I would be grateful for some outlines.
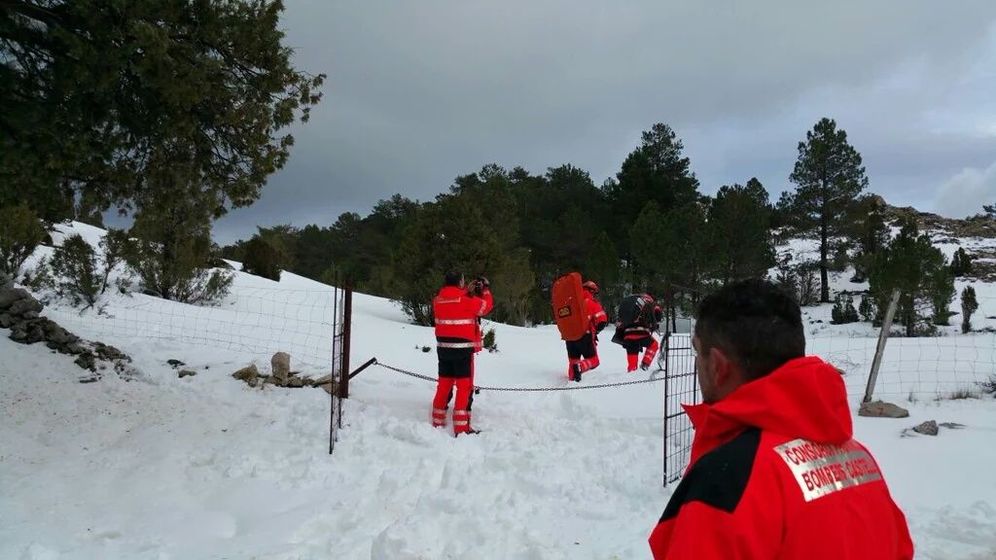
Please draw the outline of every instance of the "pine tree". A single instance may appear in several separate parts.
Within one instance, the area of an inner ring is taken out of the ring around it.
[[[770,231],[770,206],[767,192],[757,178],[753,178],[744,185],[722,186],[711,202],[708,215],[708,225],[710,241],[710,251],[716,261],[715,277],[724,284],[737,279],[764,276],[775,263],[773,246]]]
[[[962,333],[967,333],[972,330],[971,319],[972,315],[977,311],[979,306],[974,288],[971,286],[966,286],[963,290],[961,294],[962,320]]]
[[[664,282],[665,272],[671,267],[670,271],[674,272],[674,262],[668,262],[661,250],[663,244],[673,241],[668,234],[664,217],[657,202],[652,200],[647,202],[630,228],[629,236],[632,258],[631,266],[634,270],[635,279],[638,285],[658,285]]]
[[[943,253],[932,245],[929,235],[919,233],[915,217],[907,216],[902,219],[900,233],[877,256],[869,278],[872,292],[875,296],[878,309],[887,309],[893,289],[900,289],[900,296],[897,313],[900,323],[905,326],[907,337],[932,330],[931,322],[946,320],[947,304],[951,301],[947,294],[953,293],[953,281],[947,271],[947,265]],[[922,316],[920,309],[928,304],[932,306],[933,312],[931,317]]]
[[[947,267],[942,266],[934,269],[929,276],[929,296],[933,313],[932,320],[934,325],[945,326],[950,324],[949,320],[951,315],[950,306],[956,294],[956,290],[954,284],[954,278]]]
[[[955,277],[962,277],[971,274],[973,269],[972,264],[972,259],[964,249],[964,248],[959,247],[953,255],[950,270]]]
[[[832,324],[847,324],[859,321],[859,315],[853,304],[853,298],[850,294],[842,293],[837,296],[836,302],[832,310]]]
[[[285,165],[294,138],[282,131],[299,117],[306,121],[310,107],[319,101],[322,76],[312,76],[291,67],[292,49],[285,45],[280,23],[282,1],[176,2],[105,2],[93,0],[6,1],[0,13],[0,173],[0,208],[21,199],[50,221],[73,216],[74,200],[87,202],[87,215],[115,204],[124,209],[140,209],[155,170],[176,162],[196,170],[197,186],[214,200],[211,211],[216,217],[228,208],[248,205],[257,199],[268,175]]]
[[[712,268],[712,256],[708,250],[708,240],[706,235],[698,235],[694,232],[705,232],[707,224],[705,206],[699,203],[692,203],[682,207],[676,208],[665,214],[662,224],[661,237],[657,238],[655,250],[659,257],[664,278],[665,290],[680,294],[685,287],[689,290],[688,297],[691,305],[697,304],[701,294],[705,292],[705,273]]]
[[[629,230],[646,204],[651,201],[655,201],[660,212],[665,213],[699,200],[698,181],[690,169],[690,160],[683,155],[683,144],[671,127],[662,123],[657,123],[649,131],[643,132],[641,145],[626,157],[616,181],[609,181],[604,188],[612,210],[612,222],[615,228],[609,233],[618,240],[628,239]],[[625,247],[622,255],[627,258],[631,256],[632,247]]]
[[[23,264],[45,237],[46,233],[35,213],[24,204],[11,206],[0,206],[0,287],[4,286],[15,278]]]
[[[213,249],[210,236],[212,205],[202,197],[206,195],[194,186],[185,192],[179,188],[170,196],[157,196],[145,198],[129,233],[133,241],[127,256],[128,264],[138,275],[144,291],[165,299],[188,303],[209,302],[225,296],[232,281],[232,276],[221,271],[210,271]],[[181,177],[168,174],[178,181],[170,184],[181,188],[185,184]]]
[[[857,249],[857,253],[853,261],[855,272],[852,282],[863,282],[867,280],[869,270],[877,253],[884,247],[889,240],[889,231],[885,216],[885,201],[877,195],[865,195],[856,200],[848,212],[847,224],[850,228],[848,236],[851,245]]]
[[[281,254],[271,243],[261,235],[257,234],[246,243],[241,271],[275,281],[279,281],[281,273]]]
[[[848,210],[868,184],[860,154],[848,142],[846,132],[838,128],[834,120],[823,118],[807,135],[806,141],[798,143],[798,158],[790,179],[796,186],[796,190],[780,202],[781,208],[790,210],[793,221],[800,231],[811,234],[820,240],[820,302],[830,302],[829,279],[829,259],[833,252],[833,240],[846,234],[849,225],[847,221]]]

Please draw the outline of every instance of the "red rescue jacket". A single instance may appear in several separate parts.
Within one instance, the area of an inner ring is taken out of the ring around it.
[[[487,314],[493,309],[493,298],[489,289],[485,289],[480,297],[468,295],[465,289],[454,286],[444,286],[433,300],[433,310],[435,322],[435,332],[438,347],[454,349],[468,348],[474,350],[480,350],[482,335],[478,318]]]
[[[765,560],[769,559],[844,560],[860,559],[903,560],[913,559],[913,546],[904,516],[892,499],[877,463],[865,447],[852,438],[852,421],[844,383],[837,370],[814,356],[792,360],[769,375],[746,384],[721,401],[710,405],[685,406],[696,431],[691,454],[691,464],[649,539],[655,560]]]
[[[595,299],[591,293],[586,290],[584,291],[585,299],[586,311],[589,317],[589,328],[591,332],[596,334],[602,330],[608,321],[608,317],[602,305]]]

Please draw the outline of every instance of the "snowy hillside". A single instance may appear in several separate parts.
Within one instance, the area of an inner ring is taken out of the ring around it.
[[[78,384],[80,370],[69,358],[37,345],[15,345],[0,328],[0,402],[5,418],[0,427],[0,558],[25,559],[402,559],[649,559],[646,539],[666,504],[671,489],[662,488],[662,383],[608,389],[550,392],[482,392],[474,402],[474,424],[484,433],[457,439],[428,425],[434,385],[375,366],[353,379],[335,455],[328,456],[329,396],[321,389],[250,388],[230,375],[253,360],[268,371],[270,354],[282,350],[292,354],[292,368],[318,374],[328,369],[332,293],[329,287],[286,273],[278,283],[238,273],[231,295],[216,307],[193,307],[139,295],[107,295],[96,310],[81,312],[54,301],[43,312],[80,336],[113,344],[132,356],[141,374],[130,383],[110,374],[97,383]],[[876,453],[897,500],[908,516],[920,559],[996,558],[996,402],[991,399],[935,400],[936,395],[974,380],[993,364],[992,335],[951,336],[891,341],[879,388],[911,411],[912,418],[900,420],[855,418],[856,434]],[[516,387],[565,387],[566,355],[555,328],[521,328],[491,323],[500,352],[478,355],[477,384]],[[436,365],[431,329],[411,325],[392,302],[359,294],[354,298],[353,367],[373,356],[385,363],[433,376]],[[810,350],[830,357],[847,372],[848,387],[857,404],[876,342],[870,325],[828,326],[829,307],[811,309]],[[605,341],[599,348],[603,366],[585,376],[584,384],[641,379],[625,372],[624,350]],[[904,429],[928,419],[965,424],[964,430],[943,430],[938,437],[900,437]],[[996,290],[976,283],[980,296],[979,327],[996,324]],[[76,223],[63,233],[79,232],[95,244],[102,232]],[[179,379],[169,360],[181,360],[198,375]]]

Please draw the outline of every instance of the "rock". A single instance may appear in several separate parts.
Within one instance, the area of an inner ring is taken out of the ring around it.
[[[859,416],[871,417],[894,418],[905,418],[909,416],[909,412],[905,409],[894,404],[881,401],[876,401],[862,404],[858,412]]]
[[[171,366],[175,369],[181,366],[187,365],[183,362],[179,360],[175,359],[169,359],[168,361],[167,359],[167,364]]]
[[[19,343],[23,343],[27,338],[27,327],[24,323],[20,323],[15,325],[11,331],[9,338],[14,341]]]
[[[938,434],[939,430],[937,422],[933,420],[931,420],[922,423],[913,428],[913,431],[925,435],[935,436]]]
[[[18,301],[30,299],[33,299],[29,292],[20,288],[7,288],[0,291],[0,310],[8,310],[12,304]]]
[[[39,320],[21,322],[14,326],[9,337],[10,339],[23,344],[31,344],[45,340],[44,328]]]
[[[324,376],[312,381],[312,386],[316,387],[322,385],[331,383],[333,378],[332,374],[328,374]]]
[[[60,350],[64,353],[72,355],[78,355],[83,353],[87,351],[87,348],[80,343],[79,341],[75,341],[67,344],[63,347]]]
[[[74,362],[80,367],[87,370],[96,371],[96,358],[91,352],[87,351],[78,356]]]
[[[47,340],[60,346],[64,346],[68,344],[80,340],[76,336],[66,330],[54,322],[46,319],[44,324],[44,328]]]
[[[10,314],[16,316],[24,316],[29,313],[33,312],[36,313],[40,312],[43,308],[42,304],[29,295],[24,299],[20,299],[10,304],[6,311]]]
[[[252,387],[256,387],[259,379],[259,373],[255,363],[245,368],[239,370],[231,375],[235,378],[244,381]]]
[[[92,383],[97,381],[101,379],[101,375],[92,375],[90,376],[86,376],[79,378],[79,383]]]
[[[124,361],[116,361],[114,364],[114,369],[118,376],[120,378],[126,381],[130,381],[141,376],[141,372],[135,367]]]
[[[296,388],[300,388],[305,385],[305,381],[298,377],[291,377],[287,379],[286,387]]]
[[[108,361],[122,360],[127,362],[131,362],[131,358],[119,350],[112,346],[98,342],[94,342],[94,351],[99,358]]]
[[[10,328],[15,322],[15,318],[11,315],[3,312],[0,316],[0,328]]]
[[[271,359],[272,376],[276,378],[276,384],[281,385],[286,385],[290,374],[290,355],[284,352],[276,352]]]
[[[197,372],[192,370],[183,369],[178,372],[178,377],[182,379],[183,378],[189,376],[194,376],[198,373]]]

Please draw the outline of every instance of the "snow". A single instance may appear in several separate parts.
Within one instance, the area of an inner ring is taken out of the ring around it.
[[[640,559],[650,557],[646,541],[671,492],[662,487],[662,383],[651,383],[610,389],[535,393],[483,392],[475,398],[474,423],[484,433],[457,438],[428,424],[434,385],[375,366],[353,379],[334,456],[328,456],[329,397],[320,389],[251,389],[229,375],[253,360],[266,372],[271,354],[280,349],[292,353],[292,368],[320,375],[328,366],[332,289],[286,272],[279,283],[238,273],[231,296],[214,307],[193,307],[139,295],[107,294],[97,310],[83,312],[52,301],[44,312],[82,336],[113,344],[131,355],[142,375],[129,382],[108,373],[97,383],[78,384],[79,370],[68,357],[52,353],[42,345],[22,346],[0,337],[0,403],[6,418],[0,425],[0,557],[26,560],[112,558],[156,559],[243,558],[274,559],[419,559],[423,558]],[[996,403],[992,399],[936,400],[936,396],[994,370],[991,334],[891,340],[878,389],[911,410],[911,419],[895,420],[855,418],[856,435],[875,452],[896,499],[908,515],[920,558],[959,559],[996,557]],[[567,387],[565,352],[554,327],[521,328],[489,322],[501,352],[478,354],[476,383],[488,386]],[[396,305],[377,297],[354,295],[353,367],[374,356],[384,363],[431,375],[436,367],[431,329],[410,325]],[[849,390],[858,403],[876,342],[870,326],[810,324],[810,351],[830,356],[846,371]],[[647,378],[625,373],[624,350],[603,340],[600,368],[585,375],[585,385]],[[901,437],[903,430],[927,419],[965,424],[964,430],[943,429],[939,437]],[[181,359],[198,375],[181,379],[165,360]],[[81,232],[93,244],[101,232],[75,223],[62,229]],[[996,301],[980,294],[980,315],[996,315]],[[813,321],[830,312],[823,306],[807,312]]]

